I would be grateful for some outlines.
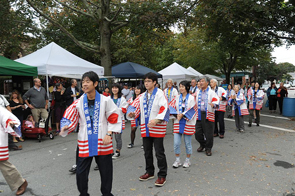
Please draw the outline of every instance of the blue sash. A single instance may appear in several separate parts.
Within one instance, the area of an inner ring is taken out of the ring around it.
[[[147,103],[148,92],[147,90],[144,96],[143,102],[145,123],[146,133],[146,137],[149,137],[149,130],[148,126],[147,126],[149,122],[149,118],[150,114],[154,99],[158,89],[159,88],[155,87],[150,98]]]
[[[198,100],[198,120],[201,120],[201,104],[202,94],[202,90],[199,91]],[[207,114],[208,97],[208,95],[209,87],[206,87],[208,88],[204,91],[206,91],[205,102],[204,104],[206,113]]]
[[[167,89],[166,96],[168,99],[168,103],[172,102],[171,101],[172,94],[173,90],[173,86],[172,85],[170,92],[170,97],[168,93],[169,89],[168,87]]]
[[[186,124],[186,121],[183,117],[179,122],[179,133],[183,134],[184,133],[184,129]],[[182,94],[180,94],[179,101],[179,114],[180,114],[184,113],[182,111],[182,100],[183,102],[182,98]],[[188,105],[189,93],[187,93],[185,100],[185,112],[187,109]]]
[[[96,91],[94,107],[93,120],[93,122],[91,122],[90,113],[89,115],[88,101],[87,96],[84,96],[83,103],[84,112],[87,126],[88,141],[89,151],[89,157],[90,157],[98,155],[98,141],[99,123],[100,105],[100,94]]]

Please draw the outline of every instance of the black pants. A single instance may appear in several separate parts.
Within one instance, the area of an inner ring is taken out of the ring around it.
[[[254,111],[256,114],[256,123],[259,124],[260,122],[260,110],[249,110],[250,115],[249,116],[249,124],[252,124],[252,120],[254,116]]]
[[[104,155],[96,156],[94,157],[97,164],[99,168],[101,180],[101,192],[103,196],[113,196],[111,192],[112,189],[113,171],[112,155],[110,154],[108,155]],[[79,157],[78,160],[76,175],[77,186],[80,193],[80,196],[89,196],[88,191],[88,177],[91,164],[92,160],[93,157],[87,157],[85,158]]]
[[[214,134],[216,134],[220,133],[220,135],[224,135],[225,131],[224,117],[224,113],[226,112],[219,111],[215,111],[215,125]],[[218,125],[216,124],[219,124],[219,132],[218,129]]]
[[[276,95],[271,95],[268,97],[269,101],[269,110],[276,110],[277,103],[277,99]]]
[[[283,103],[283,97],[279,98],[278,97],[278,101],[280,112],[282,115]]]
[[[205,147],[206,150],[211,150],[213,146],[213,138],[214,126],[214,122],[211,122],[206,119],[206,112],[202,112],[201,115],[201,120],[198,120],[196,123],[196,127],[195,138],[200,144],[200,146]]]
[[[151,174],[149,175],[154,175],[155,168],[153,162],[153,147],[154,145],[156,155],[158,168],[159,168],[158,177],[162,177],[166,178],[167,174],[167,162],[165,154],[164,143],[163,145],[164,139],[164,138],[147,137],[143,137],[143,141],[144,153],[146,164],[146,173]]]

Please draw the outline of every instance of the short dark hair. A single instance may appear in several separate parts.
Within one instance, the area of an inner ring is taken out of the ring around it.
[[[143,79],[146,80],[144,79],[148,79],[147,78],[152,80],[154,82],[155,80],[157,84],[158,82],[158,78],[156,74],[152,72],[148,72],[150,73],[145,74]]]
[[[181,85],[185,86],[185,88],[188,94],[190,90],[190,82],[185,80],[183,82],[182,80],[179,84],[179,87]]]
[[[94,85],[95,82],[99,82],[99,77],[95,72],[91,71],[84,73],[82,77],[82,81],[83,80],[87,77],[93,82]]]
[[[71,79],[71,84],[73,84],[76,80],[77,79]]]
[[[228,84],[228,88],[230,85],[232,90],[233,88],[232,84]]]
[[[122,94],[121,90],[122,92],[122,87],[119,85],[121,84],[115,83],[112,85],[112,89],[113,87],[118,88],[118,98],[121,98]],[[111,92],[111,98],[113,98],[113,95],[114,97],[112,90]]]
[[[61,83],[56,83],[55,86],[57,89],[59,87]]]
[[[145,91],[143,86],[140,84],[138,85],[134,88],[139,89],[140,89],[141,93],[143,93]],[[135,100],[136,96],[135,91],[133,95],[133,100]]]
[[[107,85],[104,90],[106,89],[110,89],[109,88]]]

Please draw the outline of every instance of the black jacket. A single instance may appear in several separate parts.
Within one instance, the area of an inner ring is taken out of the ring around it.
[[[66,101],[66,105],[67,107],[71,105],[73,102],[74,98],[70,96],[74,94],[73,93],[71,89],[71,86],[67,88],[64,94],[65,99]],[[79,94],[79,90],[76,86],[75,89],[76,93],[78,92]],[[80,93],[79,96],[75,97],[78,99],[81,95]]]

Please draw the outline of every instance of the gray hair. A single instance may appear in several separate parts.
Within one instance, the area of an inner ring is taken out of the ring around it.
[[[71,79],[71,84],[73,84],[76,80],[77,79]]]
[[[209,80],[212,81],[213,81],[217,84],[218,84],[217,80],[213,78],[214,79]]]
[[[171,81],[173,84],[173,81],[170,77],[167,81],[167,82]]]
[[[241,85],[235,84],[237,85],[233,85],[235,86],[233,87],[238,86],[239,91],[241,89],[240,86]]]
[[[208,81],[207,77],[201,77],[199,81],[200,81],[204,79],[206,83],[207,81],[208,83]]]

